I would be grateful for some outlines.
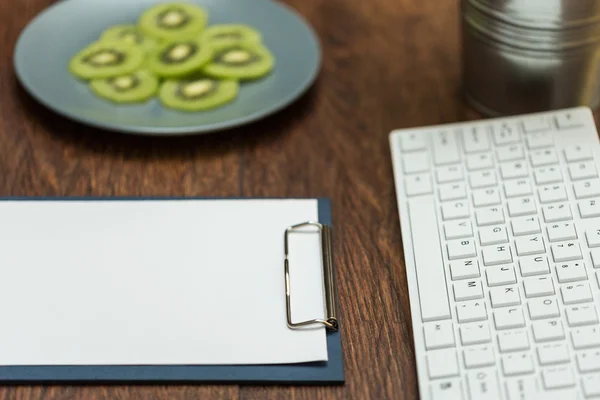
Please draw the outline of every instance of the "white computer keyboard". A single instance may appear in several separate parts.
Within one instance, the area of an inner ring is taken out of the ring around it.
[[[592,114],[586,107],[560,111],[394,131],[390,140],[408,283],[421,399],[559,399],[564,400],[600,397],[600,177],[600,145]]]

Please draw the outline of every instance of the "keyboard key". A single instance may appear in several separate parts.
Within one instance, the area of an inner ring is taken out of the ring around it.
[[[480,209],[476,210],[476,220],[478,226],[482,226],[498,224],[504,223],[504,213],[502,209],[495,207],[490,208]]]
[[[568,348],[565,343],[557,343],[553,344],[547,344],[537,348],[538,357],[540,364],[545,366],[555,364],[565,363],[570,361],[570,357]]]
[[[452,221],[444,224],[444,231],[446,239],[450,240],[453,239],[457,239],[471,237],[473,236],[473,232],[471,222],[467,221]]]
[[[582,162],[581,163],[573,164],[569,166],[569,171],[571,180],[577,180],[594,178],[598,178],[598,173],[594,162]]]
[[[550,130],[550,126],[549,121],[546,117],[540,116],[530,116],[523,120],[522,125],[525,133],[540,132],[544,132]],[[526,136],[529,137],[531,136]]]
[[[549,263],[546,256],[531,256],[529,257],[523,257],[519,259],[519,263],[521,274],[521,276],[526,277],[546,274],[550,273]]]
[[[570,367],[555,367],[557,368],[544,369],[542,372],[544,386],[546,389],[550,389],[563,388],[575,386],[575,379],[573,375],[572,371]]]
[[[497,184],[497,177],[495,171],[491,170],[485,170],[481,171],[470,173],[469,178],[470,185],[472,189],[484,188],[498,185]]]
[[[511,376],[523,374],[527,374],[533,372],[534,368],[533,363],[531,356],[527,353],[522,353],[518,354],[513,354],[502,357],[502,361],[503,371],[504,375]]]
[[[461,182],[446,184],[439,186],[439,197],[441,202],[453,200],[458,200],[466,198],[466,191],[465,184]]]
[[[575,329],[571,332],[571,336],[574,349],[582,349],[596,347],[600,347],[600,329],[596,326],[592,326],[588,327],[582,327]]]
[[[545,296],[554,295],[555,293],[554,285],[551,277],[547,276],[543,276],[539,277],[533,277],[523,280],[524,291],[527,298],[538,297]]]
[[[493,127],[493,134],[495,143],[499,146],[511,144],[520,142],[520,136],[519,129],[516,125],[509,122],[502,122],[501,124]]]
[[[564,152],[566,160],[570,163],[573,162],[584,161],[593,159],[592,153],[590,149],[578,144],[579,145],[573,145],[565,148]]]
[[[585,283],[578,283],[580,284],[575,284],[561,287],[561,291],[563,302],[566,305],[584,303],[593,301],[592,293],[589,284]]]
[[[464,149],[466,153],[471,153],[487,151],[490,149],[489,134],[489,129],[479,126],[472,126],[465,129],[462,134],[463,139]]]
[[[485,320],[487,319],[487,313],[486,306],[484,301],[472,301],[468,302],[463,302],[457,305],[457,312],[458,322],[461,323],[473,322]]]
[[[492,206],[501,204],[501,198],[498,189],[494,188],[490,188],[486,189],[482,189],[473,191],[473,204],[475,207]]]
[[[551,246],[553,257],[555,262],[559,262],[577,260],[583,259],[582,258],[579,242],[563,242],[565,243],[553,244]]]
[[[541,254],[545,253],[545,249],[544,240],[541,235],[535,235],[533,236],[519,237],[515,239],[515,243],[516,247],[517,255],[521,256]]]
[[[573,184],[573,188],[577,199],[583,199],[587,198],[600,196],[600,180],[596,179],[588,180],[577,182]]]
[[[475,244],[473,240],[465,239],[463,240],[459,240],[449,241],[447,246],[448,252],[448,256],[449,260],[453,260],[458,259],[475,257],[477,254]]]
[[[596,248],[594,249],[592,249],[591,252],[590,252],[594,268],[600,268],[600,249]]]
[[[538,185],[544,185],[554,183],[562,182],[563,180],[559,167],[545,167],[543,168],[538,168],[534,170],[534,174],[535,180]]]
[[[466,368],[475,368],[487,366],[491,366],[495,364],[495,360],[493,348],[490,346],[483,346],[479,347],[472,347],[464,349],[464,359]]]
[[[525,154],[522,146],[517,144],[513,144],[513,145],[501,147],[497,149],[497,157],[499,162],[504,162],[521,160],[525,158]]]
[[[467,166],[468,170],[473,171],[483,169],[493,168],[494,164],[493,157],[491,153],[480,153],[478,154],[474,154],[467,156]]]
[[[431,399],[434,400],[453,399],[460,400],[464,400],[462,386],[460,380],[446,379],[447,380],[438,380],[431,384],[430,385],[431,395]]]
[[[520,305],[521,301],[519,292],[518,287],[512,286],[510,287],[500,287],[490,288],[490,297],[493,308],[507,307],[511,306]]]
[[[439,227],[436,216],[435,202],[432,197],[421,199],[409,199],[408,204],[409,219],[411,222],[412,242],[417,278],[417,282],[428,282],[419,287],[418,293],[420,301],[421,315],[422,321],[426,322],[447,319],[451,319],[451,314],[448,295],[444,264],[442,256],[440,238],[438,233]]]
[[[566,112],[561,112],[555,116],[555,120],[556,124],[559,129],[565,129],[584,126],[584,122],[581,118],[581,114],[579,114],[569,111],[564,111]]]
[[[411,132],[407,133],[406,132],[399,135],[400,141],[400,147],[403,152],[409,152],[413,151],[422,150],[426,148],[425,135],[424,133],[415,132]]]
[[[434,379],[457,376],[459,373],[458,361],[457,357],[456,350],[452,349],[441,349],[428,352],[427,357],[428,370],[430,379]]]
[[[457,201],[455,202],[443,203],[441,207],[442,211],[442,216],[445,221],[466,218],[470,217],[470,213],[468,203],[464,201]]]
[[[520,179],[518,180],[508,181],[504,183],[504,188],[506,197],[509,198],[528,195],[532,194],[532,190],[530,182],[528,179]]]
[[[516,161],[514,162],[504,163],[500,165],[500,171],[502,179],[510,179],[528,177],[528,170],[527,166],[524,161]]]
[[[509,400],[524,400],[535,399],[538,393],[536,379],[528,376],[524,376],[517,379],[511,379],[506,381],[506,390]]]
[[[498,336],[499,351],[503,353],[528,350],[530,347],[528,336],[526,331],[522,330],[518,330],[516,331],[510,331],[500,332]]]
[[[507,203],[509,215],[512,217],[529,215],[537,213],[537,207],[533,198],[529,197],[523,197],[521,198],[513,199],[509,199]]]
[[[483,292],[480,280],[466,280],[464,281],[459,281],[453,285],[454,291],[454,296],[456,301],[461,301],[483,299]]]
[[[460,280],[464,279],[477,278],[480,276],[479,263],[478,259],[469,259],[467,260],[460,260],[450,261],[450,271],[452,280]]]
[[[412,174],[416,173],[425,172],[429,170],[431,165],[430,163],[429,154],[423,151],[422,152],[410,153],[404,155],[402,159],[403,159],[404,174]]]
[[[566,309],[567,321],[569,326],[573,327],[587,325],[598,324],[598,318],[595,306],[591,305],[585,305],[583,306],[571,306]]]
[[[600,229],[592,229],[586,231],[586,237],[588,245],[591,248],[600,247]]]
[[[547,229],[548,237],[550,242],[554,242],[577,239],[577,235],[574,224],[571,221],[566,223],[557,223],[548,225]]]
[[[541,233],[541,230],[538,218],[534,216],[535,217],[523,217],[513,218],[511,222],[512,230],[514,236],[521,236],[539,233]]]
[[[487,400],[501,400],[501,395],[499,391],[499,384],[495,369],[490,369],[486,371],[480,370],[471,371],[467,375],[467,385],[469,389],[470,399]]]
[[[495,325],[497,330],[501,330],[519,328],[525,327],[525,320],[523,314],[522,308],[507,308],[494,311],[494,319]]]
[[[487,266],[502,264],[512,263],[512,254],[510,246],[506,245],[495,245],[497,246],[484,247],[482,251],[484,265]]]
[[[507,266],[498,266],[486,268],[486,274],[488,285],[488,287],[501,286],[517,283],[514,268],[511,264]]]
[[[553,145],[553,139],[551,133],[534,133],[526,136],[526,142],[529,149],[533,150],[541,148],[549,147]]]
[[[595,375],[584,376],[582,381],[583,389],[584,394],[586,398],[592,398],[592,397],[596,398],[600,396],[600,376]]]
[[[575,282],[587,279],[587,276],[585,264],[583,261],[575,261],[571,262],[566,262],[556,265],[556,270],[557,276],[559,283],[564,283]]]
[[[600,371],[600,350],[589,350],[587,351],[581,352],[577,354],[577,361],[578,367],[581,372],[587,372]]]
[[[560,316],[560,312],[557,303],[554,298],[550,297],[548,298],[536,298],[529,300],[528,305],[529,313],[531,320],[538,320],[542,319],[555,318]]]
[[[436,179],[439,184],[448,183],[458,181],[463,181],[463,171],[461,166],[453,165],[451,166],[438,167],[436,170]]]
[[[534,151],[530,153],[530,162],[533,167],[539,167],[549,165],[558,164],[558,155],[554,149],[546,149]]]
[[[572,220],[572,215],[571,210],[569,205],[563,203],[561,204],[553,204],[542,207],[543,216],[546,223],[557,222],[568,220]]]
[[[565,338],[565,334],[563,325],[561,321],[552,320],[548,321],[541,321],[532,323],[533,336],[536,342],[545,342],[558,340],[562,340]]]
[[[538,190],[540,202],[544,204],[549,203],[559,202],[567,200],[567,194],[564,186],[560,185],[553,185],[547,186],[542,187]]]
[[[432,135],[432,146],[435,165],[440,166],[459,162],[461,159],[456,136],[454,132],[443,130],[445,131],[438,131]]]
[[[508,235],[506,229],[506,227],[502,225],[496,226],[486,226],[479,229],[479,233],[480,241],[481,245],[486,246],[490,245],[508,243]]]
[[[415,175],[409,176],[405,178],[405,189],[407,196],[415,196],[420,195],[431,194],[433,190],[430,174],[419,174]]]
[[[483,344],[491,342],[491,337],[489,328],[486,323],[474,323],[472,324],[464,325],[460,327],[461,342],[464,346],[468,345],[479,344]]]
[[[437,349],[451,347],[455,347],[454,327],[452,322],[448,321],[442,321],[438,322],[431,322],[424,325],[424,330],[425,346],[427,350]]]
[[[578,203],[578,207],[582,218],[592,218],[600,216],[600,201],[597,199],[589,199],[587,200],[583,200]]]

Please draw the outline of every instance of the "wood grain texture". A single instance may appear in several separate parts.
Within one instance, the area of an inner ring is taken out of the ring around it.
[[[334,240],[346,375],[346,385],[337,387],[229,386],[174,385],[62,386],[0,386],[0,399],[245,399],[415,399],[418,395],[405,271],[388,144],[389,131],[399,128],[480,118],[463,103],[460,88],[459,0],[284,0],[312,23],[323,44],[323,66],[317,83],[298,102],[274,116],[248,126],[214,135],[171,139],[134,137],[93,129],[59,117],[33,101],[17,84],[12,66],[12,54],[18,34],[34,16],[54,1],[50,0],[2,0],[0,8],[0,195],[102,195],[254,196],[331,197],[335,232]]]

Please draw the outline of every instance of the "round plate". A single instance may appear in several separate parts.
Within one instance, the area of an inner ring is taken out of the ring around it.
[[[248,123],[273,113],[288,105],[308,89],[317,75],[321,59],[321,53],[317,37],[305,21],[289,8],[270,0],[192,0],[209,12],[209,24],[232,23],[248,24],[262,33],[264,44],[275,54],[275,68],[269,76],[255,82],[242,84],[239,96],[234,102],[213,110],[190,113],[163,108],[157,98],[140,105],[114,105],[93,95],[85,82],[79,81],[68,72],[68,64],[72,56],[90,43],[98,39],[103,30],[114,24],[135,23],[142,11],[154,4],[167,2],[158,0],[66,0],[53,5],[37,16],[21,34],[16,46],[14,60],[16,73],[23,86],[37,100],[56,112],[80,122],[101,128],[123,132],[156,135],[179,135],[211,132]]]

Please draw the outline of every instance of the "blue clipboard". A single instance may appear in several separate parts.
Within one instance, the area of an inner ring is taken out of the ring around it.
[[[232,384],[303,384],[328,385],[344,383],[343,357],[340,331],[342,323],[337,331],[327,331],[326,336],[329,361],[293,364],[259,365],[149,365],[139,366],[132,365],[54,366],[50,365],[38,366],[0,366],[0,383],[135,383],[209,383]],[[164,200],[168,198],[153,197],[3,197],[0,201],[13,200],[31,201],[74,200],[122,200],[141,201]],[[330,200],[321,198],[318,202],[318,215],[320,224],[331,226],[332,222]],[[192,199],[217,199],[215,198],[169,198],[173,200]]]

